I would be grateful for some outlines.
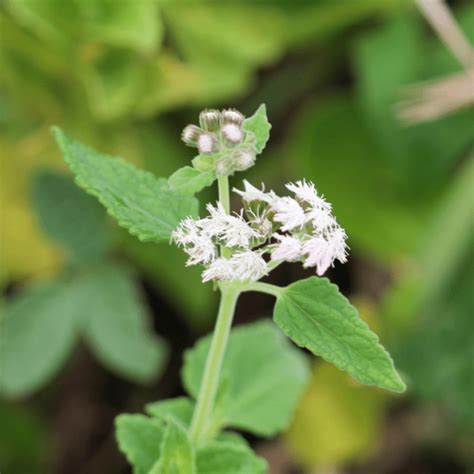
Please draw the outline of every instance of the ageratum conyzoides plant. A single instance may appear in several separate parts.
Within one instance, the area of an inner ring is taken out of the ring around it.
[[[100,154],[70,139],[59,129],[53,130],[65,159],[76,177],[77,184],[96,197],[119,223],[143,241],[159,241],[165,239],[182,248],[188,257],[187,264],[202,266],[202,284],[212,284],[220,294],[220,303],[213,333],[185,353],[182,380],[188,396],[152,403],[146,406],[146,414],[123,414],[116,419],[116,433],[119,446],[137,474],[202,474],[265,473],[267,461],[255,455],[243,437],[231,428],[265,437],[273,436],[286,428],[308,376],[307,356],[290,341],[333,364],[361,383],[401,393],[405,388],[389,355],[338,288],[321,275],[337,261],[346,262],[348,254],[345,232],[334,217],[330,203],[318,193],[314,184],[304,179],[285,185],[289,195],[283,196],[247,181],[237,181],[238,174],[254,165],[269,138],[270,127],[265,108],[261,106],[252,117],[246,118],[236,110],[205,110],[200,114],[199,125],[188,125],[182,132],[183,142],[199,151],[190,166],[179,169],[168,179],[158,178],[119,159]],[[231,329],[238,297],[245,292],[263,292],[276,298],[272,322],[265,320]],[[296,262],[314,270],[316,275],[281,288],[263,280],[283,262]],[[206,213],[199,218],[195,194],[216,182],[219,200],[202,206]],[[236,179],[232,191],[240,202],[239,208],[230,209],[230,177]]]

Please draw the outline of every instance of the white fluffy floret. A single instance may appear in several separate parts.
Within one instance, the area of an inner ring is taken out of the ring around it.
[[[207,234],[212,237],[216,237],[229,247],[238,247],[247,248],[252,239],[261,237],[259,233],[255,230],[245,221],[241,215],[233,215],[227,214],[219,202],[215,207],[211,204],[207,204],[207,209],[210,215],[203,230]]]
[[[244,186],[244,190],[239,190],[234,187],[233,191],[240,195],[245,202],[249,203],[255,201],[260,201],[265,202],[269,204],[275,200],[276,196],[273,192],[265,193],[263,185],[262,186],[262,190],[258,189],[246,180],[243,181]]]
[[[303,253],[306,257],[304,263],[304,267],[316,267],[316,271],[318,275],[324,274],[329,267],[332,266],[336,259],[343,263],[347,262],[347,246],[345,242],[346,236],[345,232],[339,227],[332,231],[329,235],[324,236],[313,236],[303,244]]]
[[[186,263],[187,266],[193,265],[201,263],[206,264],[212,261],[216,256],[216,247],[210,238],[202,233],[199,222],[189,217],[182,221],[176,230],[172,234],[172,239],[181,247],[185,250],[189,257]]]
[[[286,235],[274,234],[273,237],[279,242],[271,254],[271,260],[282,260],[291,262],[296,261],[300,259],[302,255],[302,244],[300,239],[290,236]]]
[[[306,223],[306,216],[304,211],[300,204],[293,198],[285,196],[276,200],[271,204],[271,208],[275,211],[274,220],[277,222],[282,224],[281,231],[288,231],[296,228],[300,228]]]
[[[205,271],[201,274],[204,282],[212,280],[225,281],[257,281],[268,272],[266,263],[259,253],[249,250],[236,253],[229,259],[220,257],[213,261]]]
[[[286,184],[286,188],[295,194],[295,197],[301,201],[305,202],[309,204],[314,208],[324,209],[330,212],[331,210],[331,206],[323,197],[318,195],[314,184],[303,180],[295,183],[290,183]]]

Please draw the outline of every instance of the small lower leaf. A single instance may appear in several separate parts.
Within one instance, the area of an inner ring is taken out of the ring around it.
[[[320,356],[351,375],[360,382],[369,385],[375,385],[396,392],[402,392],[407,388],[396,371],[392,360],[387,352],[379,343],[378,338],[359,317],[357,311],[328,279],[311,277],[292,284],[285,288],[278,297],[274,312],[274,320],[290,339],[300,346],[308,349],[316,355]]]
[[[160,458],[152,468],[148,474],[196,474],[194,450],[188,438],[187,432],[177,423],[170,417],[164,434],[160,449],[161,453]]]
[[[151,416],[165,419],[171,416],[178,422],[182,423],[186,428],[190,425],[195,405],[193,401],[186,397],[179,397],[174,399],[162,400],[152,403],[146,405],[145,410]]]
[[[165,428],[164,424],[161,420],[149,418],[143,415],[137,414],[122,414],[115,419],[116,437],[120,450],[124,453],[127,459],[132,466],[134,474],[148,474],[150,470],[159,458],[160,454],[160,446],[164,436]]]

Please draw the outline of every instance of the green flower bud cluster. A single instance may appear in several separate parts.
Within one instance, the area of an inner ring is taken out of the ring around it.
[[[212,109],[201,112],[199,119],[200,126],[189,125],[182,131],[181,139],[189,146],[196,147],[200,153],[193,161],[194,167],[202,171],[214,170],[218,176],[230,176],[236,171],[243,171],[254,165],[256,159],[255,136],[252,132],[246,131],[243,126],[245,117],[239,111],[231,109],[220,111]]]

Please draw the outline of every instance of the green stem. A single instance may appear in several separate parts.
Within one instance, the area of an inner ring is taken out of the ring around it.
[[[210,348],[208,353],[204,372],[190,429],[190,436],[191,440],[196,441],[202,440],[206,435],[207,424],[210,420],[218,387],[223,360],[230,332],[236,304],[239,294],[239,290],[233,287],[221,289],[221,298],[219,310]]]
[[[254,282],[250,284],[245,288],[245,291],[257,291],[269,294],[274,296],[278,298],[281,294],[283,290],[283,288],[268,283],[258,282]]]
[[[230,206],[229,185],[228,176],[219,176],[217,180],[218,181],[218,185],[219,201],[223,207],[223,208],[227,214],[230,214]],[[220,250],[221,256],[226,257],[226,258],[230,257],[231,253],[230,249],[225,247],[224,245],[220,245]]]
[[[229,214],[230,212],[230,204],[229,187],[228,176],[220,176],[217,178],[218,184],[219,200],[223,207],[226,213]]]

